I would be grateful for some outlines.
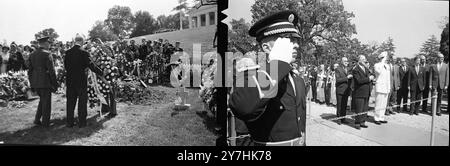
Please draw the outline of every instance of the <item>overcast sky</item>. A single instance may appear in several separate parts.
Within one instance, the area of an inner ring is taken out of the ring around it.
[[[380,43],[385,40],[390,36],[394,39],[394,43],[396,47],[396,55],[400,57],[411,57],[418,52],[422,43],[434,34],[440,41],[440,35],[442,31],[441,26],[444,16],[449,16],[449,1],[403,0],[343,0],[345,10],[354,13],[356,17],[351,20],[356,25],[357,35],[354,36],[366,44],[375,42]],[[248,22],[252,20],[250,9],[255,0],[230,0],[229,9],[226,13],[229,15],[229,20],[243,18]]]
[[[3,45],[5,39],[9,43],[13,41],[22,44],[27,44],[34,39],[34,34],[46,28],[54,28],[59,35],[58,40],[65,41],[71,40],[77,33],[87,34],[97,20],[106,20],[108,9],[112,8],[114,5],[129,6],[133,14],[139,10],[143,10],[147,11],[155,17],[164,14],[166,15],[174,13],[173,8],[178,5],[178,0],[94,0],[0,0],[0,41]]]

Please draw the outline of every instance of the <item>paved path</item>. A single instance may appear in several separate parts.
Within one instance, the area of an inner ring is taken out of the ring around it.
[[[358,130],[353,127],[353,119],[349,125],[339,125],[335,122],[324,120],[326,119],[335,117],[336,108],[332,107],[311,103],[311,114],[310,118],[307,122],[307,145],[310,146],[430,146],[431,116],[427,114],[421,114],[417,116],[410,116],[409,114],[401,113],[386,117],[389,123],[381,125],[377,125],[371,122],[366,123],[370,128]],[[435,118],[435,146],[449,146],[449,117],[447,113]],[[372,116],[371,112],[368,116]],[[446,101],[444,104],[447,105]]]

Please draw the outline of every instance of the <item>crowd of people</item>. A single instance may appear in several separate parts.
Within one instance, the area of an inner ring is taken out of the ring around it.
[[[336,116],[341,117],[346,116],[347,106],[356,113],[368,112],[369,97],[375,96],[375,110],[374,118],[376,124],[388,123],[383,116],[404,112],[413,115],[418,115],[420,111],[429,115],[431,110],[428,106],[428,98],[433,97],[429,94],[436,92],[438,97],[436,115],[441,116],[441,108],[442,94],[448,87],[448,77],[449,72],[448,65],[444,61],[444,57],[441,53],[436,64],[427,63],[426,56],[420,56],[414,57],[414,66],[408,66],[407,58],[399,58],[395,61],[393,58],[388,56],[386,52],[382,52],[378,57],[378,62],[373,65],[369,64],[364,55],[359,56],[358,62],[350,66],[348,59],[344,56],[339,64],[333,64],[326,67],[324,65],[316,66],[310,65],[303,67],[297,67],[297,73],[304,78],[308,89],[308,98],[313,102],[329,106],[336,107]],[[362,115],[355,118],[356,128],[365,127],[366,115]],[[349,123],[348,119],[343,118],[337,123]],[[409,99],[412,101],[421,101],[411,104],[407,104]],[[347,104],[349,100],[351,96],[351,105]]]
[[[30,89],[38,95],[40,99],[34,123],[37,125],[49,127],[50,123],[51,103],[51,93],[60,90],[65,91],[67,99],[67,126],[72,127],[76,124],[73,115],[75,106],[78,100],[78,127],[86,127],[87,103],[93,96],[90,90],[95,89],[98,95],[107,101],[101,103],[101,111],[105,113],[109,112],[108,116],[113,117],[117,115],[115,108],[115,93],[117,86],[116,81],[147,80],[155,80],[155,83],[169,83],[170,68],[168,66],[172,54],[183,51],[180,47],[180,42],[175,42],[175,46],[167,40],[160,39],[153,41],[142,39],[139,45],[133,40],[121,40],[110,42],[104,42],[98,39],[85,40],[83,36],[77,35],[74,41],[62,42],[56,42],[48,36],[41,37],[25,46],[12,42],[9,46],[5,44],[0,46],[2,50],[0,58],[0,74],[21,71],[27,71],[30,84]],[[93,72],[86,72],[88,68]]]

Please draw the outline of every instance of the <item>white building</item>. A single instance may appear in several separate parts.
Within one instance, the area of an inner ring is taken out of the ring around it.
[[[216,26],[217,24],[217,5],[215,4],[200,4],[195,6],[191,9],[191,10],[187,12],[189,21],[189,29],[211,26]]]

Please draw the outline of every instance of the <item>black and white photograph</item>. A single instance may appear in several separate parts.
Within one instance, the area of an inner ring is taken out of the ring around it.
[[[217,62],[217,31],[218,17],[217,2],[213,0],[169,0],[165,1],[147,0],[16,0],[1,0],[0,5],[0,75],[0,145],[64,145],[87,146],[215,146],[221,126],[217,123],[216,114],[215,89],[213,83]]]
[[[227,145],[232,146],[449,146],[448,85],[449,72],[448,65],[448,43],[449,1],[401,0],[233,0],[229,0],[228,9],[222,12],[228,16],[223,22],[228,25],[228,50],[226,75],[227,89]]]

